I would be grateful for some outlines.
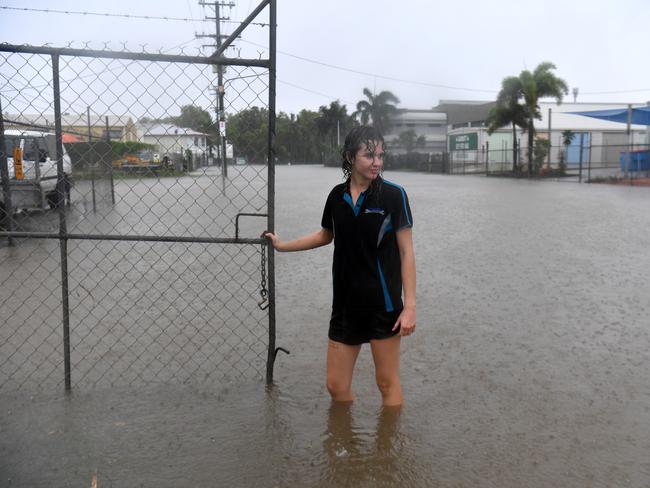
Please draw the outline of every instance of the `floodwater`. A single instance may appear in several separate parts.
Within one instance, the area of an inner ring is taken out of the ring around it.
[[[277,357],[274,386],[267,390],[259,380],[231,381],[218,384],[195,381],[118,385],[97,384],[76,386],[71,395],[27,388],[0,393],[0,487],[90,486],[94,476],[98,487],[322,486],[497,487],[650,487],[650,292],[650,192],[645,188],[394,172],[385,177],[406,187],[414,216],[414,237],[418,275],[418,331],[403,341],[401,373],[406,402],[401,410],[382,409],[369,349],[362,349],[353,380],[357,398],[351,406],[331,405],[324,384],[326,339],[331,291],[331,248],[277,255],[277,344],[292,351]],[[284,239],[317,230],[326,194],[340,179],[337,169],[303,166],[277,168],[276,229]]]

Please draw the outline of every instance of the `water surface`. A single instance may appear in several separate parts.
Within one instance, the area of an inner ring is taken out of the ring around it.
[[[382,409],[369,349],[363,349],[356,367],[354,385],[357,399],[351,407],[331,405],[324,385],[327,324],[331,297],[331,248],[277,255],[277,343],[292,352],[277,358],[275,386],[269,390],[255,379],[204,384],[193,377],[186,385],[171,381],[77,387],[71,396],[40,390],[0,394],[0,486],[81,486],[97,472],[98,486],[316,486],[593,487],[650,486],[650,410],[649,347],[650,193],[644,188],[394,172],[385,177],[406,187],[414,216],[414,237],[418,275],[418,332],[403,342],[402,380],[407,404],[399,411]],[[337,169],[303,166],[277,168],[277,231],[287,239],[318,229],[327,192],[341,180]]]

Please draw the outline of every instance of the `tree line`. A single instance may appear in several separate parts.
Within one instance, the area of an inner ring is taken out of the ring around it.
[[[280,112],[276,115],[276,133],[275,144],[277,161],[283,163],[293,162],[304,163],[339,163],[342,143],[349,130],[358,124],[372,124],[385,134],[392,128],[393,120],[398,111],[399,98],[390,91],[382,91],[376,95],[365,87],[363,91],[364,98],[356,104],[356,110],[349,112],[347,107],[337,100],[322,106],[316,111],[304,109],[297,114]],[[557,68],[550,62],[542,62],[532,71],[524,70],[518,75],[504,78],[496,102],[486,121],[489,134],[504,127],[511,127],[513,138],[513,173],[519,173],[522,167],[518,160],[517,127],[528,135],[528,170],[531,175],[539,171],[540,163],[548,153],[549,145],[547,140],[535,139],[534,121],[541,119],[539,100],[546,97],[554,97],[559,104],[568,92],[568,84],[552,72]],[[267,108],[251,107],[233,114],[226,114],[227,142],[233,145],[235,157],[243,156],[251,163],[263,163],[267,160],[268,112]],[[218,127],[208,112],[198,107],[189,105],[181,107],[180,116],[160,119],[142,118],[141,123],[162,122],[193,129],[208,135],[208,145],[213,147],[220,143]],[[425,137],[410,129],[398,133],[397,144],[410,154],[425,145]],[[563,142],[566,146],[570,141],[571,134],[563,134]]]
[[[397,111],[398,98],[388,90],[374,94],[366,87],[363,91],[366,98],[357,103],[356,110],[349,112],[346,105],[337,100],[322,106],[316,111],[304,109],[297,114],[280,112],[276,115],[276,133],[275,144],[277,161],[283,163],[330,163],[339,161],[341,148],[346,135],[355,125],[372,123],[384,133],[391,128],[392,118]],[[254,106],[226,116],[226,139],[233,147],[235,157],[244,157],[251,163],[264,163],[267,158],[268,119],[269,114],[267,109]],[[143,117],[138,121],[143,124],[167,123],[201,132],[207,135],[209,146],[217,146],[220,142],[218,127],[208,112],[196,106],[189,105],[181,107],[181,115],[162,118]],[[417,141],[417,137],[412,130],[406,134],[406,141]]]

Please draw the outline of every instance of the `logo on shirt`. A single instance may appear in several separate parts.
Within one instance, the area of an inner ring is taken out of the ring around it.
[[[364,213],[367,214],[377,214],[384,215],[385,213],[384,209],[378,208],[366,208]]]

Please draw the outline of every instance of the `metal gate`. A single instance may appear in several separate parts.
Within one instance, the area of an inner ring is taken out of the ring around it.
[[[0,390],[24,387],[90,387],[165,382],[200,383],[264,376],[271,383],[276,352],[275,331],[274,256],[261,231],[274,228],[275,47],[276,0],[264,0],[212,56],[89,49],[0,45],[0,166],[2,170],[0,249]],[[233,59],[222,56],[225,49],[266,6],[269,14],[269,59]]]

